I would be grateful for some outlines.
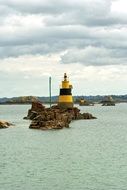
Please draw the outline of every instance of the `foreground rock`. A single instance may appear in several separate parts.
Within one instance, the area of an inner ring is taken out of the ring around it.
[[[28,111],[28,115],[23,119],[28,119],[32,120],[31,124],[30,124],[29,128],[36,129],[40,129],[44,130],[51,129],[58,129],[67,128],[69,127],[69,123],[73,120],[86,119],[96,119],[96,117],[93,117],[92,114],[88,113],[80,113],[80,110],[76,107],[72,108],[62,109],[57,106],[53,106],[50,108],[46,108],[39,102],[33,102],[32,105],[31,109]]]
[[[6,121],[0,120],[0,129],[5,128],[7,128],[12,125],[12,124]]]

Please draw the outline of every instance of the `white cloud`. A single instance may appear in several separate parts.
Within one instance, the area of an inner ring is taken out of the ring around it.
[[[125,0],[115,0],[117,1],[113,1],[112,4],[112,10],[113,12],[118,13],[127,14],[127,1]]]
[[[29,95],[44,96],[48,96],[48,84],[49,76],[53,77],[52,78],[52,95],[59,95],[59,88],[61,81],[63,78],[63,73],[66,71],[73,86],[73,95],[80,95],[84,94],[87,95],[94,94],[92,95],[101,94],[115,94],[115,93],[119,94],[126,93],[126,89],[127,85],[126,86],[127,76],[127,66],[122,66],[118,65],[112,66],[101,66],[96,67],[92,66],[85,66],[77,63],[75,64],[60,64],[59,60],[61,55],[50,56],[52,57],[38,56],[28,56],[24,57],[12,58],[0,60],[1,64],[0,71],[1,75],[0,76],[0,84],[2,87],[1,96],[12,96]]]

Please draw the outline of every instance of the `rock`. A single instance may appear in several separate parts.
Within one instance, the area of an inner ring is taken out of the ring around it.
[[[6,121],[0,120],[0,129],[5,128],[7,128],[12,125],[12,124]]]
[[[96,117],[93,117],[92,114],[88,113],[83,113],[84,120],[85,119],[96,119]]]
[[[34,129],[48,130],[55,129],[61,129],[65,127],[68,128],[69,126],[69,124],[64,122],[65,121],[60,120],[62,121],[53,120],[49,120],[51,121],[42,121],[40,122],[36,121],[32,121],[32,122],[29,127],[29,128]]]
[[[104,98],[105,99],[101,101],[103,107],[104,106],[115,106],[115,102],[111,96],[107,96]]]
[[[25,120],[27,120],[29,118],[26,116],[22,118]]]
[[[34,129],[49,130],[53,129],[57,129],[68,128],[70,123],[72,120],[87,119],[94,119],[96,118],[91,115],[93,114],[87,113],[80,113],[80,111],[77,107],[71,108],[63,109],[57,106],[53,106],[50,108],[46,108],[39,102],[33,102],[32,105],[31,109],[28,111],[28,115],[24,118],[31,119],[32,121],[29,127],[29,128]]]
[[[83,98],[82,98],[78,101],[80,106],[94,106],[94,103],[90,101]]]
[[[31,113],[30,113],[28,118],[31,120],[32,120],[39,114],[35,111],[31,111]]]
[[[27,116],[22,119],[28,119],[33,120],[38,114],[39,113],[43,111],[45,111],[45,106],[41,104],[43,103],[39,102],[35,101],[36,102],[32,102],[32,106],[31,109],[28,110],[28,112]]]
[[[32,102],[32,106],[31,111],[42,112],[40,111],[45,110],[45,106],[41,104],[43,103],[39,102]]]

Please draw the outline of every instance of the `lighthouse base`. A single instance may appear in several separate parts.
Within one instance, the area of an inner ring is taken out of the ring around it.
[[[73,108],[73,102],[58,102],[58,106],[61,108]]]

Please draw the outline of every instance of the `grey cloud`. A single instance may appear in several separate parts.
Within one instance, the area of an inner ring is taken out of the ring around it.
[[[1,11],[0,28],[0,36],[2,36],[0,39],[0,58],[13,57],[30,54],[40,54],[44,55],[59,52],[68,51],[61,59],[61,63],[80,63],[84,64],[84,59],[86,60],[85,64],[91,65],[112,64],[118,64],[120,63],[125,64],[126,60],[127,36],[126,26],[127,22],[126,16],[124,18],[120,15],[114,15],[111,11],[111,6],[112,0],[69,0],[71,1],[63,0],[60,1],[56,0],[33,0],[29,1],[21,0],[1,0],[0,11]],[[29,16],[27,15],[33,15],[37,19],[36,15],[39,15],[41,17],[43,22],[37,26],[34,23],[30,25],[24,24],[23,21],[20,24],[20,18]],[[15,15],[19,17],[19,20],[11,23],[9,19],[11,15]]]
[[[108,49],[101,47],[100,48],[94,47],[89,46],[84,49],[73,49],[69,50],[62,56],[61,57],[61,63],[67,64],[72,63],[80,63],[86,65],[93,65],[95,66],[100,65],[98,66],[109,65],[126,64],[127,64],[127,58],[125,52],[119,52],[119,50],[115,51],[117,50],[112,49]]]
[[[11,45],[15,46],[19,45],[31,45],[45,43],[49,43],[53,46],[55,42],[60,43],[62,43],[62,41],[66,42],[66,44],[71,44],[74,46],[78,44],[79,41],[83,46],[84,44],[89,45],[93,44],[100,45],[108,46],[109,43],[111,47],[113,45],[117,47],[117,44],[122,46],[123,43],[123,47],[127,45],[127,36],[126,29],[122,30],[122,29],[101,28],[99,29],[95,27],[91,28],[79,25],[71,26],[64,26],[58,27],[60,26],[49,27],[45,27],[35,28],[33,24],[33,27],[31,28],[20,27],[14,31],[10,30],[9,32],[9,28],[6,28],[2,30],[4,31],[0,31],[0,35],[3,37],[0,40],[0,45],[3,46],[7,46]]]
[[[45,55],[50,53],[51,51],[51,49],[49,45],[47,44],[39,45],[41,44],[37,45],[38,44],[31,46],[30,45],[14,46],[9,46],[0,48],[0,56],[1,60],[3,58],[12,57],[16,57],[24,55]],[[56,53],[58,51],[54,49],[55,50],[51,52],[54,53],[52,52]]]
[[[75,10],[81,10],[93,13],[96,9],[96,14],[99,14],[100,11],[104,14],[106,7],[111,5],[111,0],[79,0],[81,1],[75,0],[60,0],[62,1],[54,0],[33,0],[29,1],[21,0],[1,0],[1,5],[12,7],[17,10],[21,12],[32,13],[47,13],[45,14],[58,13],[69,12]],[[99,9],[99,13],[98,11]]]
[[[127,17],[119,17],[116,15],[112,15],[110,14],[106,16],[106,15],[104,16],[102,15],[99,17],[95,15],[91,15],[83,14],[79,11],[78,13],[76,12],[65,13],[61,15],[58,15],[57,17],[53,15],[54,16],[50,16],[52,15],[45,17],[44,22],[45,20],[46,25],[51,26],[65,26],[71,25],[71,26],[75,25],[79,25],[91,27],[109,27],[122,25],[126,25],[127,23]]]
[[[121,16],[121,17],[114,15],[111,14],[111,4],[112,0],[93,0],[95,1],[89,0],[79,0],[81,1],[75,0],[69,0],[71,1],[63,0],[60,1],[56,0],[34,0],[28,1],[22,0],[16,1],[18,0],[5,0],[7,1],[2,0],[1,5],[2,6],[7,7],[6,13],[10,6],[11,11],[13,10],[19,12],[23,14],[39,14],[46,15],[45,18],[45,23],[48,25],[76,25],[78,24],[92,26],[105,26],[118,24],[123,23],[123,24],[127,24],[127,19]]]
[[[4,16],[6,16],[6,15],[16,12],[14,10],[6,5],[0,5],[0,14]]]
[[[124,30],[123,32],[119,32],[105,31],[106,30],[101,31],[97,29],[92,30],[88,28],[79,26],[78,27],[74,26],[75,27],[61,27],[63,28],[55,27],[50,27],[37,30],[31,32],[20,33],[20,30],[19,32],[12,35],[7,36],[9,37],[3,36],[3,37],[0,41],[1,46],[0,49],[0,58],[11,57],[11,56],[16,57],[21,55],[34,54],[43,54],[41,55],[65,51],[65,50],[69,49],[73,49],[77,48],[75,55],[79,48],[79,55],[80,54],[85,52],[80,51],[80,49],[88,48],[86,47],[88,46],[97,47],[92,49],[97,53],[99,49],[105,49],[105,54],[103,51],[103,56],[107,58],[106,50],[110,49],[114,49],[114,51],[111,51],[109,57],[113,59],[114,58],[110,55],[114,53],[117,58],[124,56],[125,58],[126,54],[127,42],[127,37],[126,33],[124,36]],[[62,63],[68,63],[75,62],[66,57],[68,56],[73,58],[74,57],[71,51],[69,51],[66,56],[65,55],[62,59]],[[76,62],[81,62],[81,59],[78,55],[76,59],[75,57]],[[106,64],[108,63],[102,60],[101,59],[102,64]],[[93,60],[94,60],[93,54],[89,54]],[[90,61],[89,63],[90,64],[94,64]],[[112,62],[108,62],[109,65]],[[90,58],[90,56],[86,59]],[[96,63],[99,64],[99,62]]]
[[[20,28],[16,31],[15,32],[11,31],[10,32],[5,30],[4,29],[2,33],[0,30],[0,35],[2,35],[2,37],[0,40],[0,44],[1,46],[16,45],[28,45],[26,44],[32,45],[40,43],[50,43],[53,45],[54,42],[58,41],[58,43],[63,40],[80,39],[86,38],[86,39],[91,36],[92,38],[91,34],[88,34],[89,30],[89,29],[80,26],[68,27],[70,26],[58,27],[50,27],[34,28],[34,25],[31,31],[31,29],[26,29],[22,30],[22,27]]]

